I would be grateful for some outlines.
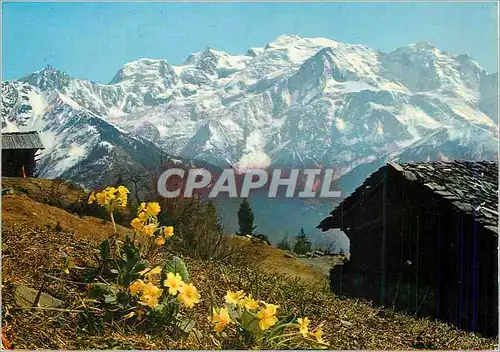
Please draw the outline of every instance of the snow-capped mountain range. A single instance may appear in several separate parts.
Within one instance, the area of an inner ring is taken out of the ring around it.
[[[182,65],[172,65],[165,59],[142,59],[125,64],[107,85],[76,78],[50,67],[16,80],[5,82],[2,87],[2,130],[40,129],[46,149],[42,152],[41,176],[70,178],[87,185],[103,182],[103,172],[114,168],[117,164],[138,163],[147,168],[149,156],[163,152],[220,166],[268,161],[273,165],[322,165],[338,168],[337,177],[348,175],[353,169],[382,163],[389,158],[403,161],[437,159],[496,159],[498,139],[498,73],[488,74],[469,56],[443,52],[429,43],[412,44],[387,53],[360,45],[347,44],[323,38],[305,38],[284,34],[261,48],[251,48],[243,55],[233,55],[212,49],[190,55]]]

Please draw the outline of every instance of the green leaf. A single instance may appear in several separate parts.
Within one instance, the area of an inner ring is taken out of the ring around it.
[[[279,321],[278,322],[276,325],[280,325],[289,324],[294,322],[296,318],[296,315],[292,313],[292,314],[286,317]]]
[[[245,330],[255,332],[259,331],[258,323],[258,319],[251,313],[245,310],[242,314],[240,319],[241,323]]]
[[[171,272],[175,274],[177,273],[181,276],[183,281],[185,282],[189,282],[189,276],[186,265],[185,264],[183,260],[176,256],[174,256],[164,264],[164,272],[166,273]]]
[[[145,270],[148,266],[149,265],[148,262],[144,261],[142,261],[138,263],[137,264],[134,269],[135,269],[135,271],[139,272]]]
[[[112,321],[114,317],[114,312],[112,311],[106,311],[104,315],[103,320],[107,322]]]
[[[118,305],[119,305],[121,309],[126,309],[128,306],[130,302],[130,297],[128,293],[123,291],[119,291],[117,295],[116,301]]]
[[[99,298],[104,300],[104,303],[111,304],[117,303],[117,298],[120,292],[120,290],[115,286],[111,284],[98,283],[90,284],[89,294],[90,298]]]
[[[105,260],[109,258],[110,252],[110,244],[108,239],[107,239],[103,241],[99,246],[101,256],[101,260]]]
[[[139,251],[131,242],[127,241],[124,245],[124,252],[122,255],[122,259],[124,263],[124,264],[123,268],[127,271],[131,272],[140,260],[140,255]]]
[[[119,281],[122,285],[127,286],[135,280],[139,278],[139,272],[143,270],[147,267],[147,262],[140,262],[140,250],[134,246],[130,240],[125,240],[123,248],[123,253],[121,254],[121,258],[118,262],[118,266],[120,269],[120,276]]]
[[[162,313],[166,308],[167,307],[163,304],[159,304],[155,306],[155,307],[151,310],[155,312]]]
[[[187,334],[193,330],[195,326],[195,320],[186,318],[178,322],[178,326],[179,328],[182,332]]]
[[[117,302],[117,296],[115,294],[111,293],[109,294],[105,294],[104,297],[104,302],[108,304],[112,304]]]
[[[93,283],[91,284],[90,285],[89,292],[89,296],[92,298],[97,298],[114,291],[118,290],[110,284],[98,283]]]

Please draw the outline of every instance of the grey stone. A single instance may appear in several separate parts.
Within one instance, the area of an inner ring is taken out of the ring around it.
[[[35,289],[22,285],[16,285],[14,293],[14,299],[16,304],[21,307],[33,307],[35,301],[38,294],[39,290]],[[63,305],[63,301],[53,297],[46,293],[42,292],[38,303],[38,307],[50,308],[54,308],[59,307]]]

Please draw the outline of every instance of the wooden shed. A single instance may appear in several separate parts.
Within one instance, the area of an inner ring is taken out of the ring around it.
[[[454,161],[407,164],[389,163],[374,173],[322,221],[318,227],[325,231],[331,229],[342,229],[350,239],[350,260],[342,266],[333,268],[331,272],[331,286],[333,291],[341,295],[363,297],[377,304],[414,314],[435,317],[452,323],[462,329],[481,333],[488,336],[498,334],[498,163],[485,161],[478,162]]]
[[[19,132],[1,133],[2,154],[2,176],[7,177],[33,177],[36,165],[35,155],[38,150],[44,149],[43,144],[37,131],[32,131],[28,132]]]

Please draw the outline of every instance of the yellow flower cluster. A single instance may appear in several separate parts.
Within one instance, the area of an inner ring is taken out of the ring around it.
[[[94,192],[91,193],[88,200],[88,205],[96,202],[101,206],[105,207],[110,206],[113,208],[116,206],[122,207],[126,207],[128,199],[128,195],[129,191],[126,187],[122,186],[118,186],[117,188],[113,187],[108,187],[101,191],[96,193]]]
[[[310,321],[308,317],[303,317],[305,318],[298,318],[297,321],[299,326],[299,330],[303,337],[308,337],[308,335],[312,335],[320,344],[326,344],[322,337],[323,335],[322,327],[320,326],[316,328],[313,332],[310,332],[309,329],[308,324],[309,326]]]
[[[265,330],[276,324],[278,320],[276,316],[277,309],[279,306],[263,302],[261,302],[265,304],[265,307],[261,308],[257,314],[257,316],[259,319],[259,327],[263,330]]]
[[[235,308],[239,308],[253,315],[258,321],[258,328],[263,331],[268,329],[277,324],[278,320],[276,316],[279,306],[277,305],[255,300],[251,295],[247,295],[241,290],[236,292],[229,290],[225,296],[225,303]],[[228,309],[228,307],[213,309],[212,316],[212,322],[214,325],[214,330],[218,333],[226,326],[238,319],[238,315],[232,316],[234,310]],[[319,344],[327,345],[323,338],[323,333],[321,325],[311,332],[309,328],[310,321],[308,317],[298,318],[296,326],[300,329],[297,333],[305,338],[310,336],[314,337]]]
[[[247,295],[242,291],[232,292],[234,291],[229,290],[226,294],[225,299],[226,303],[234,305],[245,308],[247,310],[254,310],[258,309],[259,306],[257,301],[256,300],[252,298],[251,294]]]
[[[191,308],[200,301],[200,296],[198,292],[196,287],[192,284],[183,282],[182,277],[178,273],[174,273],[168,272],[166,278],[163,283],[163,286],[168,287],[169,294],[174,296],[178,293],[177,300],[187,308]]]
[[[158,218],[157,217],[161,210],[160,205],[156,202],[151,202],[149,203],[141,203],[138,209],[138,213],[136,218],[131,221],[131,225],[137,233],[145,235],[151,237],[155,237],[155,244],[159,246],[163,245],[166,239],[174,235],[174,229],[172,226],[160,227],[159,226]]]
[[[140,297],[139,303],[147,306],[151,308],[155,307],[159,304],[159,300],[163,292],[163,290],[153,283],[153,278],[161,273],[161,267],[158,266],[152,269],[148,268],[138,273],[144,276],[144,280],[140,279],[135,281],[129,286],[129,290],[131,295]]]
[[[159,304],[159,300],[164,290],[157,287],[158,283],[154,284],[154,276],[161,273],[161,267],[157,267],[153,269],[146,269],[139,274],[144,275],[145,281],[141,279],[134,281],[129,287],[129,291],[131,295],[140,297],[139,303],[154,308]],[[191,283],[187,283],[183,282],[182,277],[177,273],[169,272],[163,282],[163,286],[168,288],[168,293],[173,296],[177,295],[178,300],[185,308],[192,308],[196,304],[200,302],[200,295],[198,292],[196,287]]]
[[[129,289],[131,294],[135,296],[140,296],[140,299],[139,303],[147,306],[151,308],[156,307],[159,303],[159,299],[164,291],[158,287],[151,282],[146,283],[140,279],[135,281],[130,285]]]
[[[276,324],[277,320],[276,315],[277,309],[279,306],[262,301],[258,302],[250,295],[247,296],[243,291],[234,292],[230,290],[226,292],[225,301],[227,304],[235,306],[252,313],[259,321],[259,327],[261,330],[265,330]],[[219,333],[225,326],[232,322],[229,312],[227,308],[222,308],[213,310],[212,317],[212,323],[215,324],[214,330]],[[259,306],[260,302],[263,306]]]

